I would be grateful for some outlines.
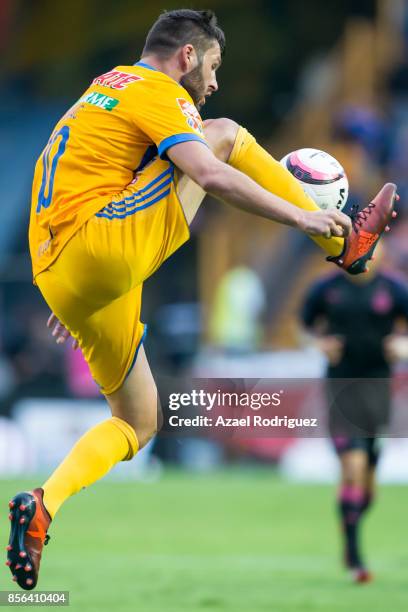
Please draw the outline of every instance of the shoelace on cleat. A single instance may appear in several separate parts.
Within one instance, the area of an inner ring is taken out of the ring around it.
[[[357,226],[361,228],[364,221],[366,221],[374,208],[376,204],[370,203],[364,208],[360,212],[358,204],[353,204],[350,209],[350,214],[349,214],[354,230],[358,231]]]

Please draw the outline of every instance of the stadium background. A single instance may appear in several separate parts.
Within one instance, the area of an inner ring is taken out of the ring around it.
[[[140,610],[385,610],[406,610],[403,593],[407,555],[401,534],[406,488],[388,483],[367,525],[377,581],[364,593],[353,590],[340,570],[332,496],[336,467],[325,440],[252,441],[248,444],[224,444],[185,438],[159,440],[138,462],[121,467],[114,476],[67,504],[53,530],[55,538],[47,552],[41,588],[70,589],[74,610],[128,609],[135,600]],[[138,60],[146,31],[161,10],[175,7],[162,1],[91,0],[66,2],[2,0],[0,7],[1,89],[0,112],[0,185],[3,203],[0,241],[0,496],[3,506],[15,489],[37,483],[37,473],[47,473],[88,424],[105,416],[97,392],[78,353],[55,346],[44,325],[49,312],[31,281],[26,236],[33,165],[56,121],[88,85],[90,79],[113,66]],[[344,164],[352,185],[350,203],[366,201],[386,179],[397,182],[403,205],[408,194],[408,2],[401,0],[323,2],[213,0],[212,5],[227,36],[227,53],[219,73],[220,92],[210,100],[202,116],[228,116],[243,124],[277,157],[303,145],[327,149]],[[143,313],[149,325],[148,351],[155,374],[167,382],[182,375],[244,377],[317,377],[323,372],[323,357],[306,344],[297,322],[298,305],[307,287],[327,266],[308,239],[291,230],[256,219],[207,199],[194,225],[192,239],[146,284]],[[407,216],[402,212],[387,242],[385,263],[408,274]],[[403,440],[395,440],[382,471],[384,481],[402,483],[408,479],[408,454]],[[104,508],[100,520],[92,516],[92,498]],[[9,588],[6,568],[0,572],[0,588]],[[132,525],[131,533],[121,534],[116,524]],[[404,410],[404,394],[400,390],[395,402]],[[405,364],[398,364],[398,377],[404,379]],[[0,530],[4,541],[6,524]]]

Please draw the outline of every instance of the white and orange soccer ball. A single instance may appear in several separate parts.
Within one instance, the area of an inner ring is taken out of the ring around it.
[[[333,209],[342,210],[347,202],[349,186],[347,177],[343,168],[337,160],[326,152],[317,149],[309,148],[304,148],[289,153],[282,158],[280,163],[300,182],[304,190],[316,203],[323,210]]]

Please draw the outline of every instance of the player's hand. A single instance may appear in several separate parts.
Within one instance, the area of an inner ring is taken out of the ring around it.
[[[350,217],[337,210],[330,210],[326,211],[304,211],[299,224],[299,228],[306,233],[312,236],[322,236],[326,238],[329,238],[333,236],[342,237],[346,237],[350,234],[352,227]]]
[[[408,336],[399,334],[390,334],[384,338],[383,343],[384,354],[386,359],[389,363],[394,363],[398,361],[403,361],[408,359]]]
[[[317,347],[325,354],[331,366],[335,366],[339,363],[343,355],[344,349],[344,340],[341,336],[335,335],[329,335],[320,337],[316,341]]]
[[[65,343],[67,339],[71,337],[70,333],[65,327],[58,319],[52,312],[47,322],[47,327],[52,330],[52,336],[56,338],[56,343],[59,344]],[[72,347],[75,351],[78,347],[78,342],[76,339],[72,339]]]

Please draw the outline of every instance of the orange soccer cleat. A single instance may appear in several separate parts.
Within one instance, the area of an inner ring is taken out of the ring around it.
[[[397,214],[394,210],[394,204],[399,198],[396,192],[396,185],[387,182],[369,205],[352,216],[352,230],[350,235],[345,239],[345,243],[343,251],[339,256],[334,257],[330,256],[327,260],[333,262],[351,274],[359,274],[368,270],[366,264],[371,259],[373,259],[373,254],[377,244],[383,232],[386,232],[390,229],[388,224]]]
[[[7,558],[6,565],[10,567],[14,582],[17,582],[20,587],[26,590],[32,590],[37,584],[43,546],[48,543],[49,537],[46,533],[52,520],[43,503],[43,491],[40,487],[32,491],[19,493],[9,502],[11,527],[9,542],[7,549]]]

